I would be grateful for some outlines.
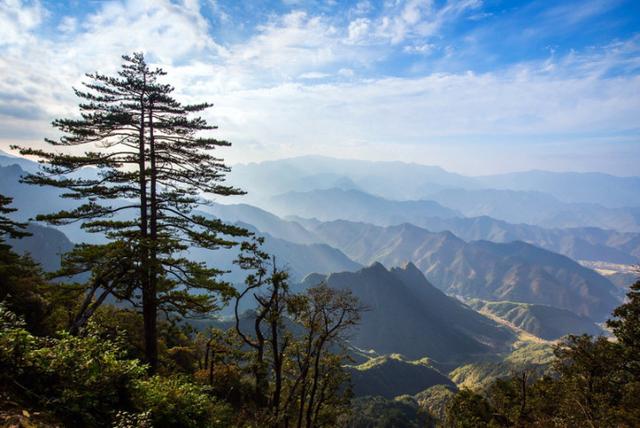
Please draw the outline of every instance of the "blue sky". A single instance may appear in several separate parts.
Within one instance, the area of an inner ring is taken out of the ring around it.
[[[71,86],[80,84],[83,73],[96,70],[114,72],[121,54],[142,49],[150,61],[165,68],[180,97],[186,101],[207,100],[216,104],[207,117],[220,126],[219,135],[236,143],[225,156],[234,163],[310,154],[355,158],[404,160],[437,165],[459,172],[475,174],[531,169],[601,171],[622,175],[639,175],[640,155],[640,2],[631,0],[534,1],[440,0],[337,1],[333,0],[209,1],[38,1],[0,0],[0,71],[4,77],[0,83],[0,149],[14,142],[38,144],[54,131],[48,126],[52,118],[77,114]]]

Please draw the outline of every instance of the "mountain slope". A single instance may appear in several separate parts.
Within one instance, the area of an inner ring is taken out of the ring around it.
[[[288,269],[291,277],[292,281],[299,281],[307,275],[316,272],[326,274],[333,272],[354,271],[363,267],[358,263],[353,261],[339,250],[326,244],[299,244],[276,238],[258,231],[249,225],[238,223],[239,225],[254,231],[257,235],[265,238],[262,249],[271,255],[275,256],[279,267]],[[238,257],[238,247],[230,249],[207,250],[200,248],[193,248],[189,250],[190,255],[194,260],[204,262],[211,266],[229,270],[225,277],[229,281],[233,283],[242,283],[247,275],[232,262]]]
[[[448,209],[433,201],[392,201],[355,190],[329,189],[306,192],[291,192],[271,198],[269,205],[278,215],[296,215],[304,217],[313,217],[324,220],[348,219],[354,221],[364,221],[375,224],[384,225],[390,225],[408,222],[417,223],[422,217],[437,217],[448,218],[460,216],[458,212]]]
[[[335,221],[320,224],[312,230],[330,245],[340,249],[353,259],[365,265],[377,261],[389,266],[398,265],[408,260],[414,262],[433,284],[449,294],[469,298],[479,298],[487,300],[506,300],[549,305],[570,310],[580,315],[588,316],[598,321],[607,317],[618,304],[614,286],[602,276],[564,256],[544,250],[522,242],[502,243],[493,243],[485,241],[474,241],[467,243],[449,232],[434,233],[410,224],[386,227],[343,221]]]
[[[232,204],[228,205],[220,204],[212,204],[200,207],[201,210],[214,216],[224,221],[233,223],[238,222],[246,223],[251,225],[257,229],[274,237],[286,240],[293,243],[304,244],[318,243],[319,240],[313,234],[296,222],[284,220],[273,214],[257,207],[246,204]]]
[[[378,357],[357,366],[349,367],[354,394],[358,396],[382,396],[386,398],[392,398],[405,394],[413,395],[433,386],[438,385],[445,385],[451,388],[455,388],[455,383],[432,367],[425,360],[408,361],[400,355],[393,354],[388,356]]]
[[[549,306],[504,301],[500,302],[492,302],[474,299],[467,302],[471,307],[480,312],[498,317],[521,329],[545,340],[554,340],[569,334],[579,335],[581,334],[598,335],[602,334],[602,330],[589,318],[579,316],[570,311]]]
[[[73,249],[74,244],[61,232],[53,228],[41,226],[33,223],[28,225],[26,230],[33,235],[18,239],[10,239],[6,242],[19,254],[29,254],[36,262],[40,263],[45,271],[51,272],[59,269],[60,265],[61,255]]]
[[[548,372],[550,365],[554,360],[553,345],[547,342],[539,343],[517,342],[514,346],[514,350],[508,354],[494,357],[493,361],[484,361],[467,364],[456,368],[448,374],[459,388],[466,388],[478,391],[486,389],[497,379],[511,377],[515,373],[521,373],[525,371],[541,374]]]
[[[430,284],[419,270],[412,264],[388,270],[378,262],[357,272],[336,273],[326,276],[314,275],[305,279],[303,286],[311,286],[323,280],[332,288],[349,288],[368,310],[363,313],[361,323],[355,330],[351,341],[358,348],[375,350],[380,354],[400,353],[413,360],[427,356],[440,361],[448,361],[464,359],[477,354],[486,354],[502,347],[513,338],[512,333],[453,298],[447,296]]]
[[[478,240],[485,240],[504,243],[519,240],[562,254],[577,260],[602,261],[611,263],[632,264],[640,262],[640,233],[626,233],[592,227],[574,228],[546,228],[522,223],[518,224],[510,223],[487,216],[442,219],[438,218],[424,218],[419,225],[433,232],[450,231],[459,237],[467,241]]]

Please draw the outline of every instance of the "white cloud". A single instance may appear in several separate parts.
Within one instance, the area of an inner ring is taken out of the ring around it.
[[[456,19],[465,12],[479,8],[481,4],[481,0],[471,0],[449,1],[439,8],[435,6],[432,0],[407,0],[386,3],[383,14],[374,19],[358,17],[349,23],[349,40],[364,44],[377,44],[381,42],[387,42],[395,45],[407,41],[418,39],[422,40],[434,36],[446,24]]]
[[[338,70],[338,75],[349,78],[354,76],[355,74],[355,73],[352,69],[348,68],[342,68]]]
[[[355,15],[364,15],[369,13],[373,10],[373,6],[371,5],[370,1],[366,0],[362,0],[357,3],[354,8],[352,8],[350,12]]]
[[[269,18],[246,42],[222,46],[210,37],[208,25],[195,1],[177,3],[167,0],[109,2],[57,41],[36,37],[36,30],[47,14],[38,3],[10,3],[31,12],[10,10],[14,13],[28,13],[21,21],[29,24],[14,30],[12,46],[0,54],[0,140],[6,144],[19,138],[35,141],[51,135],[50,119],[77,113],[71,87],[80,83],[84,72],[98,70],[108,73],[116,70],[120,54],[143,49],[149,57],[167,70],[180,98],[186,101],[213,101],[216,105],[206,116],[220,127],[219,135],[237,143],[230,153],[232,161],[254,160],[311,153],[384,159],[389,157],[433,163],[461,162],[472,141],[509,141],[519,148],[517,141],[541,138],[585,138],[589,135],[621,135],[637,126],[637,113],[640,109],[640,77],[633,73],[611,73],[618,70],[637,70],[640,65],[640,38],[562,57],[552,56],[546,61],[526,63],[488,73],[443,73],[410,78],[365,78],[361,72],[385,56],[396,40],[406,52],[427,54],[434,47],[429,35],[463,12],[477,8],[478,1],[451,2],[438,9],[428,2],[393,3],[386,7],[386,17],[354,19],[341,27],[327,16],[315,16],[299,11]],[[11,15],[3,10],[3,19]]]
[[[366,18],[359,18],[350,22],[348,28],[348,41],[351,43],[357,43],[365,39],[368,34],[370,30],[371,21]]]
[[[435,46],[434,44],[428,43],[421,43],[423,44],[418,44],[408,45],[404,46],[403,51],[407,53],[426,55],[430,53],[431,53]]]
[[[323,79],[328,77],[332,75],[328,73],[316,72],[306,72],[308,73],[304,73],[299,76],[300,79],[308,80]]]
[[[3,0],[0,4],[0,47],[4,45],[22,45],[31,42],[31,31],[41,23],[45,16],[45,11],[39,1],[24,2],[21,0]]]

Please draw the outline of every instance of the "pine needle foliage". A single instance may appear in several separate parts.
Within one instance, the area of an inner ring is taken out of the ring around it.
[[[117,280],[129,282],[130,295],[121,297],[131,300],[140,298],[145,326],[146,358],[153,372],[157,364],[157,315],[160,310],[185,315],[208,314],[234,293],[232,287],[218,278],[223,271],[192,260],[187,256],[190,247],[213,249],[235,246],[234,238],[248,234],[245,230],[199,214],[194,209],[206,202],[201,195],[227,196],[244,194],[241,190],[225,183],[225,175],[230,170],[222,159],[213,155],[218,149],[230,146],[230,142],[199,136],[201,131],[211,131],[216,128],[197,115],[213,105],[207,103],[183,105],[172,96],[174,88],[160,81],[167,74],[160,68],[150,68],[141,52],[124,56],[122,66],[115,76],[91,72],[82,90],[73,89],[80,100],[80,118],[57,119],[52,124],[63,134],[60,138],[46,140],[54,150],[49,151],[20,147],[21,155],[38,157],[42,163],[42,170],[23,178],[26,183],[65,189],[63,197],[79,201],[76,208],[36,217],[53,225],[65,225],[79,222],[85,231],[103,234],[110,244],[121,241],[128,257],[135,254],[130,277]],[[103,249],[106,256],[114,256],[114,245],[81,247],[69,259],[82,266],[82,259],[104,261],[97,253]]]

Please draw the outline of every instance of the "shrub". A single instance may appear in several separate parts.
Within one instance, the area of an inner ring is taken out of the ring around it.
[[[190,382],[182,377],[165,377],[155,376],[148,379],[136,381],[133,390],[133,400],[137,408],[141,411],[149,411],[151,416],[152,424],[155,428],[182,427],[187,428],[194,427],[201,427],[222,428],[230,426],[231,409],[228,405],[217,402],[207,394],[207,388]]]
[[[75,425],[91,426],[107,424],[113,417],[114,409],[124,408],[130,406],[129,388],[133,380],[141,378],[146,368],[136,360],[127,359],[120,344],[105,340],[90,331],[86,337],[75,337],[64,333],[58,338],[37,338],[23,328],[23,324],[0,305],[0,369],[3,383],[14,386],[29,400],[36,401],[38,406],[49,408],[66,421]]]
[[[31,356],[35,370],[35,374],[40,380],[51,405],[63,412],[64,416],[75,421],[91,423],[95,420],[105,420],[111,417],[113,409],[128,405],[129,398],[128,388],[132,381],[143,376],[146,368],[137,360],[127,359],[117,343],[110,342],[90,333],[87,337],[76,337],[65,334],[59,339],[54,340],[51,345],[32,351]]]

